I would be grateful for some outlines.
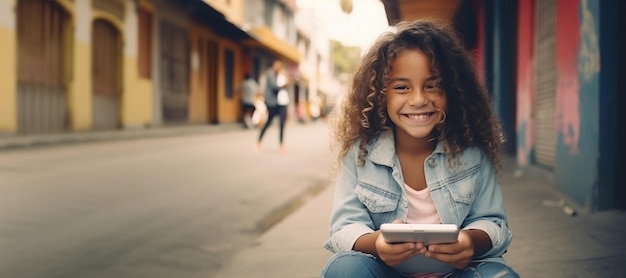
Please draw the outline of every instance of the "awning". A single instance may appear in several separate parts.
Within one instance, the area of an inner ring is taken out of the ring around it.
[[[289,61],[297,64],[300,60],[300,55],[296,47],[276,37],[270,28],[264,26],[252,28],[247,32],[241,29],[236,25],[226,19],[224,15],[202,0],[186,0],[188,10],[192,17],[199,22],[208,25],[217,34],[224,37],[230,38],[236,41],[241,41],[245,40],[250,46],[257,46],[262,47],[271,52]]]
[[[300,54],[296,47],[287,42],[284,41],[275,36],[273,32],[267,27],[263,26],[264,27],[256,27],[252,28],[247,32],[257,41],[250,44],[255,45],[259,45],[276,54],[296,64],[300,62]]]
[[[225,16],[221,13],[202,0],[187,0],[187,7],[190,13],[195,20],[208,26],[217,34],[224,37],[230,38],[236,41],[239,41],[252,38],[249,34],[231,22],[227,20]]]

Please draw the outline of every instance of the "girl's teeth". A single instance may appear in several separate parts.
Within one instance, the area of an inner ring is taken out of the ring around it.
[[[407,118],[408,117],[412,119],[424,119],[428,117],[430,115],[428,114],[407,114]]]

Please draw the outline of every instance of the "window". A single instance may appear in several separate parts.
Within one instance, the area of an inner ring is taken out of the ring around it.
[[[234,84],[233,86],[234,80],[234,54],[232,50],[231,49],[227,49],[226,48],[224,57],[225,69],[225,78],[224,82],[225,86],[225,94],[226,98],[231,99],[234,97]]]
[[[152,54],[152,50],[151,46],[152,42],[152,13],[144,8],[139,8],[138,14],[139,28],[138,56],[139,76],[146,79],[151,79],[151,69],[152,65],[151,60]]]

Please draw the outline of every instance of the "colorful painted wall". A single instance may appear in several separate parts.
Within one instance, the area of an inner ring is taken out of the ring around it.
[[[558,72],[556,94],[556,116],[557,140],[555,162],[555,186],[578,204],[587,209],[592,209],[594,192],[598,177],[599,141],[600,134],[599,127],[599,115],[600,111],[599,102],[599,76],[600,72],[599,57],[599,4],[594,1],[582,1],[558,0],[557,5],[557,68]]]
[[[569,199],[585,209],[592,210],[597,207],[595,195],[599,185],[600,132],[600,77],[599,24],[600,4],[594,1],[580,0],[581,1],[560,0],[556,1],[556,59],[557,81],[555,91],[555,127],[556,137],[555,162],[553,172],[554,186]],[[523,167],[533,164],[534,126],[533,118],[534,92],[533,68],[534,22],[534,1],[518,1],[518,14],[517,37],[518,42],[517,59],[516,133],[517,143],[517,163]]]
[[[534,97],[533,63],[534,19],[534,1],[518,1],[518,14],[517,35],[518,45],[524,47],[518,47],[517,52],[517,90],[516,101],[517,105],[516,110],[517,162],[522,167],[529,166],[533,160],[534,126],[532,113]]]

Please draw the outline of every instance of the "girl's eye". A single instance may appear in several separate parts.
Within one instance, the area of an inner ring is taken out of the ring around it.
[[[409,90],[409,87],[405,85],[396,85],[395,87],[394,85],[394,90],[400,91],[404,91]]]
[[[427,84],[425,87],[425,89],[430,90],[437,90],[439,89],[439,85],[437,84]]]
[[[433,83],[435,84],[427,84],[425,87],[425,91],[430,94],[432,95],[441,96],[443,93],[443,91],[438,83]]]

